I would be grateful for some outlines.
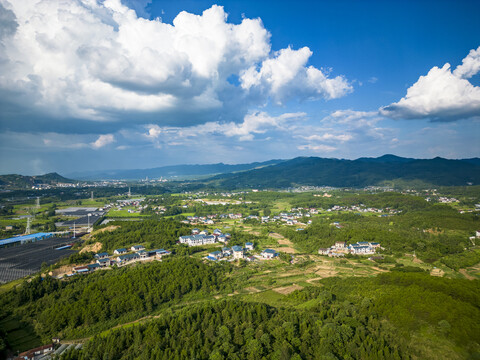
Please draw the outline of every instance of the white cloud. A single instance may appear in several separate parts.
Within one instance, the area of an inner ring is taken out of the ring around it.
[[[299,145],[297,148],[300,150],[308,150],[316,152],[331,152],[337,150],[337,148],[329,145],[325,145],[323,144],[317,145],[307,144],[305,145]]]
[[[453,74],[457,77],[466,79],[470,78],[476,74],[480,71],[480,46],[479,48],[471,50],[467,56],[462,60],[462,64],[458,66],[454,71]]]
[[[33,112],[58,119],[76,118],[100,121],[112,120],[139,121],[148,116],[162,125],[189,121],[199,123],[218,118],[240,121],[249,110],[268,101],[270,95],[278,102],[291,97],[298,91],[300,98],[330,99],[345,95],[352,88],[343,77],[329,78],[326,73],[306,64],[312,53],[307,47],[299,50],[284,49],[272,55],[269,32],[265,29],[260,19],[243,19],[240,24],[229,23],[223,7],[214,5],[198,16],[184,11],[176,16],[172,24],[163,23],[160,19],[149,20],[141,17],[117,0],[44,1],[40,0],[0,0],[2,17],[8,17],[9,25],[0,29],[0,60],[7,59],[0,72],[0,94],[23,110],[30,107]],[[230,76],[242,77],[242,86],[229,83]],[[248,75],[259,77],[259,85],[254,78],[251,85],[246,87]],[[265,88],[260,97],[257,90],[259,86]],[[257,66],[262,70],[255,75]]]
[[[340,134],[336,135],[331,133],[325,133],[321,135],[314,135],[304,136],[302,137],[306,140],[313,141],[338,141],[343,142],[351,140],[354,137],[350,134]]]
[[[115,139],[113,134],[107,134],[103,135],[100,135],[97,140],[93,142],[90,144],[93,149],[99,149],[105,146],[114,142],[115,142]]]
[[[448,63],[441,68],[437,67],[433,67],[426,76],[421,76],[418,81],[407,90],[407,95],[398,102],[382,108],[379,112],[383,115],[397,119],[416,119],[427,118],[436,121],[451,121],[480,116],[480,87],[472,85],[467,79],[480,72],[480,47],[476,50],[471,50],[469,54],[456,69],[452,72]]]
[[[255,134],[265,133],[267,130],[272,128],[281,129],[287,121],[301,119],[305,117],[306,113],[291,113],[283,114],[277,117],[273,117],[264,112],[256,112],[245,116],[243,123],[239,124],[231,123],[224,125],[224,129],[223,131],[226,136],[239,136],[240,141],[253,140]]]
[[[148,130],[148,132],[145,136],[148,138],[154,139],[158,138],[161,134],[162,133],[162,129],[157,125],[153,124],[154,125],[149,125],[147,126]]]
[[[187,127],[163,127],[153,124],[147,126],[148,133],[143,135],[158,144],[158,139],[164,134],[165,140],[180,139],[184,139],[207,136],[216,134],[227,137],[236,137],[241,141],[250,141],[254,139],[256,134],[262,134],[272,130],[286,131],[290,130],[288,124],[298,122],[306,117],[306,113],[286,113],[279,116],[271,116],[264,112],[255,112],[246,115],[242,123],[229,122],[227,123],[213,122]]]
[[[312,54],[311,50],[307,46],[295,51],[289,47],[276,52],[275,57],[264,60],[259,70],[254,66],[244,71],[240,79],[242,88],[249,90],[256,89],[260,92],[270,94],[279,104],[293,97],[298,96],[304,98],[319,99],[317,98],[332,99],[341,97],[352,91],[352,87],[344,77],[340,76],[333,78],[328,78],[327,74],[312,66],[306,67],[308,60]]]

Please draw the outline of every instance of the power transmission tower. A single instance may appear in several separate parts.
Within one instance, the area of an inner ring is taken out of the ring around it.
[[[27,224],[25,233],[27,234],[27,235],[31,233],[31,219],[30,215],[27,219]]]

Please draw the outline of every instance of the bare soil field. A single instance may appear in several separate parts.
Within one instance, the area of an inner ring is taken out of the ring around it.
[[[271,248],[274,250],[278,252],[282,252],[290,254],[295,254],[297,252],[294,248],[290,247],[279,247],[275,248]]]
[[[272,289],[274,291],[283,295],[287,295],[291,293],[296,290],[300,290],[304,288],[300,285],[294,284],[290,286],[276,288]]]
[[[270,233],[269,236],[276,239],[277,240],[279,245],[287,245],[284,247],[276,248],[272,248],[277,251],[281,251],[286,253],[293,254],[297,253],[296,249],[293,248],[293,243],[288,239],[277,233]]]
[[[442,269],[436,268],[437,269],[432,269],[430,273],[431,276],[443,277],[445,273],[444,272]]]
[[[466,269],[460,269],[459,272],[463,275],[464,275],[466,279],[471,280],[475,280],[475,277],[471,276],[467,271]]]
[[[102,246],[103,245],[99,242],[97,242],[95,243],[90,245],[86,245],[81,251],[80,249],[80,253],[89,252],[93,252],[97,253],[101,250]]]

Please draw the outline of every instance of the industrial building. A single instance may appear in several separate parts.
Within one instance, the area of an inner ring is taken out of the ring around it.
[[[34,242],[50,238],[54,236],[54,233],[49,232],[51,233],[40,232],[40,233],[18,236],[0,240],[0,247],[4,247],[11,246],[17,244],[22,244]]]

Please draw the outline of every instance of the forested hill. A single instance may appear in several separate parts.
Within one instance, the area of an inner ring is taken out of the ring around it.
[[[222,187],[231,189],[244,188],[283,188],[300,185],[346,187],[360,187],[380,184],[388,180],[400,180],[411,181],[416,180],[433,185],[454,186],[459,186],[471,184],[480,184],[480,165],[475,163],[475,159],[461,160],[450,160],[438,157],[431,159],[415,159],[403,158],[392,155],[385,155],[378,158],[360,158],[355,160],[330,159],[314,157],[300,157],[274,165],[241,173],[221,175],[211,178],[212,183]]]
[[[4,175],[0,175],[0,185],[5,187],[18,188],[29,188],[34,185],[39,184],[46,184],[69,183],[73,183],[77,181],[68,179],[54,172],[42,175],[32,176],[26,176],[15,174]]]

